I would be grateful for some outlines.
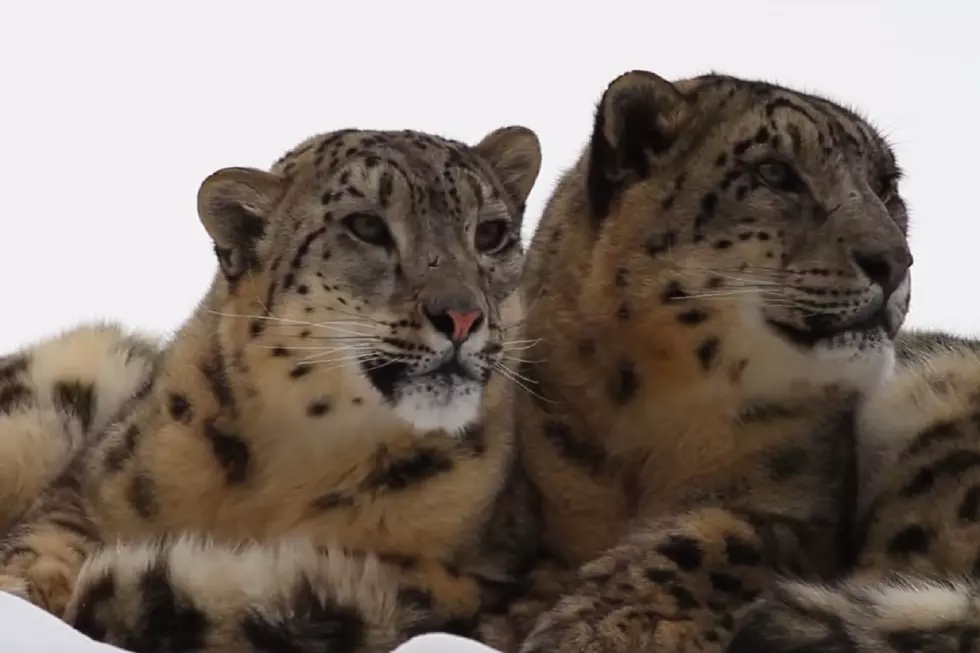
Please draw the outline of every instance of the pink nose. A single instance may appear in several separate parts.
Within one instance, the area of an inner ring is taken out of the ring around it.
[[[451,321],[453,326],[452,333],[450,337],[453,342],[462,342],[468,337],[482,317],[482,313],[479,309],[466,312],[460,312],[453,310],[447,310],[447,314]]]
[[[452,309],[447,309],[442,312],[432,311],[422,305],[422,312],[435,330],[443,334],[453,342],[459,344],[466,340],[482,321],[483,315],[481,310],[460,311]]]

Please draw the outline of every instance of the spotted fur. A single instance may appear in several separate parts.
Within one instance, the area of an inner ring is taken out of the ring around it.
[[[825,99],[764,83],[711,74],[671,83],[651,73],[634,70],[610,83],[598,105],[591,142],[551,197],[530,249],[525,284],[527,311],[525,338],[536,343],[522,372],[534,391],[516,397],[520,449],[524,467],[540,498],[544,553],[570,571],[556,582],[552,609],[537,619],[519,647],[522,653],[655,650],[722,651],[730,644],[744,609],[769,595],[781,576],[817,581],[833,577],[845,566],[855,477],[852,418],[856,401],[880,382],[894,362],[893,341],[908,308],[910,259],[896,157],[874,128],[853,112]]]
[[[414,632],[432,629],[466,632],[477,611],[513,578],[521,549],[514,527],[504,536],[484,537],[485,526],[506,514],[496,508],[513,459],[510,395],[513,375],[505,360],[522,313],[517,285],[524,258],[519,236],[524,203],[539,169],[540,151],[536,135],[523,127],[497,129],[474,147],[418,132],[339,131],[302,142],[268,171],[226,168],[206,178],[198,194],[198,211],[220,265],[207,295],[167,348],[151,390],[98,436],[2,542],[3,584],[96,638],[140,653],[386,651]]]
[[[109,322],[86,324],[40,341],[0,358],[0,532],[9,529],[40,493],[65,467],[70,459],[110,423],[123,408],[148,390],[161,350],[161,343],[150,336],[127,331],[118,324]]]
[[[899,365],[894,375],[864,402],[856,418],[860,474],[855,568],[840,582],[823,586],[783,583],[776,597],[754,608],[732,647],[733,653],[815,650],[861,653],[928,651],[934,653],[967,653],[980,651],[980,587],[975,580],[980,569],[980,340],[933,332],[905,333],[898,340]]]

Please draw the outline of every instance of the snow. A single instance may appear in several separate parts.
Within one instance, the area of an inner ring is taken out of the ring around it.
[[[504,0],[475,13],[461,4],[426,0],[269,6],[261,3],[58,3],[42,0],[7,5],[0,26],[0,56],[13,65],[4,70],[4,121],[0,121],[6,228],[0,266],[9,318],[0,329],[0,351],[6,351],[84,318],[114,316],[153,332],[174,327],[192,309],[214,267],[213,254],[192,210],[195,189],[206,174],[225,165],[267,165],[290,145],[315,132],[345,126],[430,129],[473,141],[501,123],[524,123],[536,129],[544,142],[545,165],[528,207],[528,234],[562,168],[572,161],[588,134],[596,96],[613,75],[641,66],[673,78],[714,68],[817,90],[856,104],[893,138],[909,174],[906,192],[913,210],[914,288],[909,326],[950,328],[965,333],[980,332],[980,309],[962,304],[954,287],[964,261],[975,261],[978,203],[971,158],[978,147],[978,130],[967,128],[980,108],[978,77],[977,7],[970,3],[859,2],[828,10],[826,0],[662,3],[606,0],[604,19],[589,3],[563,6],[559,17],[547,3]],[[0,648],[5,653],[107,653],[121,649],[95,643],[43,611],[0,592]],[[492,649],[451,635],[422,635],[399,648],[397,653],[492,653]],[[281,105],[283,88],[293,101]]]
[[[500,653],[495,649],[491,648],[477,642],[449,634],[437,633],[418,636],[395,649],[394,653]]]
[[[49,613],[15,596],[0,592],[0,631],[3,635],[2,650],[7,653],[122,653],[122,649],[99,643],[79,633]]]
[[[50,614],[17,597],[0,592],[0,630],[3,634],[2,650],[6,653],[132,653],[109,645],[98,643],[76,631]],[[500,653],[495,650],[474,641],[447,634],[437,633],[418,636],[395,649],[392,653]]]

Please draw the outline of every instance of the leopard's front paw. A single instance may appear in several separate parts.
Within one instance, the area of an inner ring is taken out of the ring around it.
[[[10,594],[29,601],[28,583],[22,578],[12,575],[4,573],[0,573],[0,592]]]
[[[0,569],[0,591],[6,592],[28,601],[60,618],[63,614],[72,592],[73,584],[73,569],[67,564],[58,560],[39,557],[28,563],[21,565],[12,564]]]
[[[542,614],[521,645],[521,653],[543,653],[547,651],[565,651],[572,652],[591,651],[596,637],[595,629],[597,625],[595,616],[605,611],[596,601],[580,596],[571,596],[565,598],[552,610]]]
[[[520,653],[547,653],[551,651],[566,653],[632,653],[636,651],[672,651],[676,653],[723,653],[730,638],[729,633],[702,616],[696,615],[679,619],[664,619],[644,604],[608,604],[592,601],[583,597],[573,597],[562,602],[557,609],[543,615],[531,633],[521,644]]]

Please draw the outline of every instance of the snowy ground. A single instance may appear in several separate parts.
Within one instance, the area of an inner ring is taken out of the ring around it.
[[[97,643],[74,630],[50,614],[14,596],[0,592],[0,630],[3,634],[2,650],[7,653],[123,653],[122,649]]]
[[[48,613],[10,595],[0,592],[0,630],[3,634],[2,653],[129,653],[118,648],[98,643],[82,635]],[[433,634],[417,637],[396,649],[393,653],[499,653],[495,650],[475,642],[447,634]]]

